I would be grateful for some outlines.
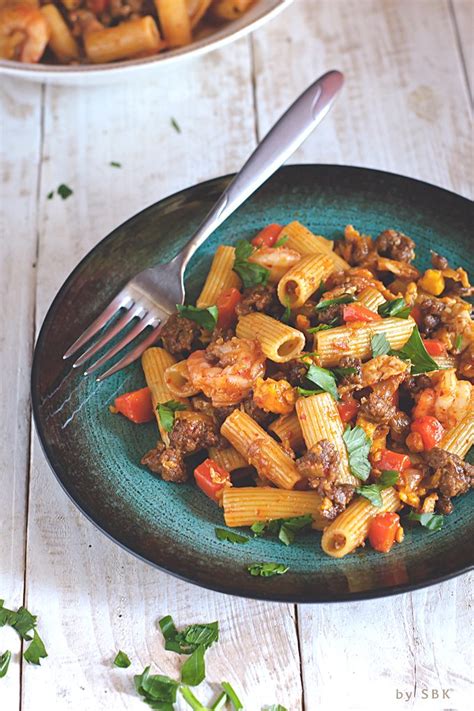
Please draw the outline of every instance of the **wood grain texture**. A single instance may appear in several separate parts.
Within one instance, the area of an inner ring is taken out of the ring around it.
[[[452,4],[455,26],[459,40],[462,57],[463,67],[467,80],[471,101],[472,103],[474,93],[474,3],[470,0],[450,0]]]
[[[222,628],[220,645],[207,654],[208,681],[198,688],[200,698],[209,703],[219,682],[228,678],[257,709],[273,700],[299,711],[302,695],[293,605],[271,606],[210,593],[180,582],[134,559],[98,532],[75,508],[58,486],[34,440],[30,496],[27,593],[27,603],[45,619],[44,634],[50,657],[40,671],[25,667],[22,694],[23,709],[34,709],[38,697],[49,711],[86,708],[92,711],[144,708],[133,689],[132,673],[140,673],[147,663],[166,674],[176,675],[182,659],[163,649],[163,640],[155,624],[162,615],[173,614],[178,625],[218,620]],[[249,40],[234,44],[231,53],[218,53],[172,71],[158,73],[154,82],[85,90],[47,87],[45,99],[44,150],[46,157],[41,168],[41,205],[37,323],[38,327],[56,290],[80,257],[114,226],[147,205],[182,187],[237,169],[255,144]],[[68,200],[44,200],[45,194],[63,181],[75,191]],[[125,650],[134,662],[129,671],[112,669],[111,662],[118,648]],[[283,670],[272,663],[275,646],[286,663]],[[170,125],[173,116],[181,128],[180,134]],[[122,168],[110,167],[110,161],[121,162]]]
[[[0,90],[1,113],[0,136],[0,302],[2,306],[0,316],[0,403],[0,534],[0,597],[5,600],[5,606],[15,609],[23,603],[24,583],[25,533],[30,426],[29,379],[33,333],[36,244],[37,171],[40,155],[41,125],[41,86],[20,87],[3,78]],[[9,648],[13,653],[9,674],[1,680],[0,698],[3,708],[15,708],[18,704],[20,677],[18,658],[20,651],[20,641],[13,631],[2,630],[0,653]],[[21,142],[13,153],[10,149],[19,136],[28,134],[28,142]]]

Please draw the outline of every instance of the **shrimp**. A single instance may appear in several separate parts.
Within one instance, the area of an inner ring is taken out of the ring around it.
[[[457,425],[472,406],[473,387],[470,382],[457,379],[455,367],[436,372],[432,377],[434,387],[423,390],[412,413],[414,419],[429,415],[436,417],[448,431]]]
[[[248,261],[262,266],[270,271],[269,280],[272,283],[277,283],[288,270],[301,260],[300,253],[283,246],[281,247],[262,247],[258,249],[250,256]]]
[[[0,9],[0,58],[30,63],[37,63],[43,54],[50,37],[50,30],[46,20],[39,9],[27,4],[19,4],[15,5],[6,5]]]
[[[257,378],[263,376],[265,369],[265,357],[257,340],[233,338],[228,341],[219,340],[212,344],[207,349],[193,352],[187,359],[188,372],[190,381],[195,388],[201,391],[211,399],[213,407],[222,407],[236,405],[249,395]]]

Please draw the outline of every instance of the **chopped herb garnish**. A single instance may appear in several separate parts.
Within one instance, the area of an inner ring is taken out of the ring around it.
[[[443,526],[444,522],[444,516],[440,514],[430,513],[421,513],[421,514],[410,511],[407,518],[411,521],[420,523],[424,527],[431,531],[435,532],[440,530]]]
[[[160,674],[152,675],[149,672],[150,667],[148,665],[144,670],[141,675],[134,675],[134,681],[136,690],[143,698],[145,702],[155,709],[160,709],[163,711],[172,711],[172,705],[176,700],[178,683],[169,677]],[[160,701],[162,705],[157,705]]]
[[[298,394],[301,397],[308,397],[324,392],[322,389],[306,389],[299,386],[298,385],[296,389]]]
[[[352,375],[357,373],[357,369],[354,367],[334,367],[332,370],[337,379],[342,379],[348,375]]]
[[[339,394],[337,390],[337,385],[335,376],[331,371],[311,364],[306,375],[306,379],[315,384],[324,391],[330,393],[335,400],[339,400]]]
[[[298,533],[312,524],[313,519],[311,514],[283,519],[274,519],[263,522],[257,522],[251,525],[251,529],[256,537],[266,533],[273,535],[278,535],[279,540],[288,546],[293,543],[297,534]]]
[[[66,184],[62,184],[58,187],[57,192],[64,201],[66,199],[73,194],[73,190],[68,186]]]
[[[396,317],[400,318],[407,319],[410,314],[411,309],[403,298],[397,298],[391,301],[387,301],[380,305],[377,310],[379,315],[384,318],[389,317]]]
[[[286,324],[290,324],[289,323],[291,316],[291,311],[290,300],[288,296],[286,299],[286,304],[284,312],[281,318],[281,321]]]
[[[289,236],[286,235],[279,238],[276,242],[274,246],[276,248],[283,246],[288,241],[289,237]]]
[[[0,678],[6,677],[5,676],[7,672],[11,658],[11,652],[10,650],[6,650],[3,654],[0,655]]]
[[[181,411],[186,410],[186,406],[182,403],[172,400],[165,403],[158,404],[157,409],[159,419],[161,424],[163,428],[166,432],[170,432],[172,429],[174,424],[175,414],[176,411]]]
[[[401,349],[396,351],[391,351],[392,354],[402,359],[411,361],[411,373],[415,375],[441,369],[438,365],[428,353],[423,343],[417,326],[415,325],[409,339]]]
[[[205,668],[204,655],[207,647],[203,644],[199,644],[195,650],[184,663],[181,669],[181,681],[185,684],[191,686],[197,686],[205,679]]]
[[[287,711],[287,709],[281,705],[279,704],[275,705],[273,705],[265,707],[264,708],[262,711]]]
[[[23,655],[26,661],[33,664],[40,664],[39,660],[48,656],[43,643],[35,627],[37,621],[37,617],[29,612],[25,607],[21,606],[16,612],[3,607],[4,601],[0,599],[0,627],[7,625],[12,626],[23,640],[31,641]],[[33,632],[33,637],[28,633]]]
[[[131,662],[127,654],[121,650],[119,650],[113,662],[114,666],[121,668],[128,668],[131,664]]]
[[[177,133],[181,133],[181,128],[177,121],[173,116],[170,120],[171,125],[175,130]]]
[[[53,199],[54,195],[54,191],[50,191],[47,195],[47,199],[49,200]]]
[[[331,329],[333,326],[329,324],[320,324],[314,327],[307,329],[307,332],[312,334],[325,330]]]
[[[210,708],[210,711],[220,711],[225,704],[226,704],[228,697],[227,698],[227,694],[224,690],[212,705]]]
[[[222,541],[227,541],[234,544],[242,544],[247,543],[250,539],[247,537],[222,528],[215,528],[215,534],[218,539]]]
[[[270,274],[269,270],[257,264],[249,262],[248,258],[254,253],[255,249],[250,243],[244,240],[237,241],[235,249],[235,256],[233,269],[240,277],[245,288],[256,286],[260,284],[266,285]]]
[[[181,685],[179,689],[180,693],[183,697],[187,704],[195,711],[209,711],[195,696],[189,687]],[[211,707],[211,711],[215,708],[222,708],[222,703],[220,707]],[[226,695],[224,692],[224,703],[226,700]]]
[[[347,304],[356,301],[356,297],[351,294],[344,294],[337,298],[320,301],[315,307],[315,311],[320,311],[325,309],[331,306],[341,304]]]
[[[266,530],[268,525],[271,522],[256,522],[250,526],[251,529],[255,536],[259,536]]]
[[[377,333],[372,336],[371,341],[372,356],[375,358],[376,357],[390,353],[391,348],[390,344],[384,333]]]
[[[119,168],[123,167],[121,166],[123,165],[119,162],[115,161],[111,161],[109,165],[112,167]]]
[[[248,572],[253,576],[270,577],[276,575],[280,575],[286,573],[288,570],[288,566],[272,562],[257,562],[252,564],[247,567]]]
[[[33,638],[23,655],[24,659],[29,663],[36,665],[40,665],[40,659],[48,656],[43,642],[38,633],[36,629],[34,629]]]
[[[25,607],[21,606],[16,613],[16,618],[14,622],[10,623],[12,627],[16,630],[20,637],[25,640],[31,640],[32,636],[28,633],[33,630],[36,625],[37,620],[37,616],[31,614]]]
[[[348,425],[343,434],[343,438],[346,446],[349,463],[349,467],[353,475],[365,482],[370,474],[371,466],[368,457],[372,442],[365,432],[360,426],[356,425],[352,429]]]
[[[454,345],[455,350],[459,352],[462,349],[463,339],[461,334],[458,334],[456,337]]]
[[[165,649],[168,651],[173,651],[180,654],[192,654],[200,645],[207,648],[217,641],[219,635],[218,622],[203,624],[194,624],[187,627],[179,633],[174,623],[172,617],[168,615],[159,620],[159,625],[165,640]]]
[[[356,489],[356,493],[366,498],[374,505],[378,507],[382,507],[383,501],[381,495],[381,491],[392,486],[397,482],[399,474],[397,471],[388,470],[383,471],[377,482],[373,484],[360,487],[361,488]]]
[[[240,711],[244,708],[242,703],[237,695],[235,691],[229,682],[222,682],[221,685],[227,695],[228,699],[232,704],[235,711]]]
[[[193,306],[189,306],[177,305],[177,310],[180,315],[181,316],[195,322],[206,330],[213,331],[217,323],[218,315],[218,310],[217,306],[212,306],[205,308],[201,308]]]

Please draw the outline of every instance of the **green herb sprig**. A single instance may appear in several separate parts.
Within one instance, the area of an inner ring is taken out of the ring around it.
[[[157,406],[158,417],[163,428],[166,432],[170,432],[173,429],[176,412],[186,410],[186,406],[178,401],[170,400]]]
[[[384,318],[389,317],[396,317],[404,319],[407,319],[410,314],[411,308],[406,303],[405,298],[397,298],[391,301],[387,301],[380,305],[377,310],[379,315]]]
[[[371,448],[372,442],[365,432],[360,426],[356,425],[352,429],[348,425],[343,434],[344,441],[348,455],[349,465],[352,474],[361,480],[366,482],[371,470],[371,466],[368,457]]]
[[[212,306],[205,308],[201,308],[189,305],[176,305],[177,310],[180,315],[181,316],[195,322],[206,330],[213,331],[216,326],[218,318],[218,310],[217,306]]]
[[[360,487],[356,489],[356,493],[366,498],[375,506],[380,507],[384,504],[381,495],[382,491],[392,486],[397,482],[399,475],[398,471],[390,470],[384,470],[376,483]]]
[[[255,248],[250,243],[245,240],[239,240],[235,247],[235,256],[233,269],[240,277],[245,288],[253,287],[261,284],[266,286],[270,274],[269,270],[257,264],[248,261],[249,257],[255,252]]]

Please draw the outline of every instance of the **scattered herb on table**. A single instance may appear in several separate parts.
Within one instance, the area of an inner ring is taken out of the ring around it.
[[[343,434],[344,441],[348,455],[349,465],[352,474],[363,481],[367,480],[370,473],[371,467],[368,457],[371,446],[371,440],[360,426],[356,425],[352,429],[348,425]]]
[[[242,544],[246,543],[250,540],[248,537],[223,528],[215,528],[215,534],[218,539],[222,541],[226,541],[235,544]]]
[[[141,675],[134,675],[134,681],[136,690],[143,698],[145,702],[153,708],[165,711],[172,711],[172,705],[176,700],[177,692],[179,684],[168,676],[158,674],[154,675],[150,674],[148,665],[144,670]],[[162,705],[158,705],[158,703],[165,704],[169,706]]]
[[[396,317],[400,318],[407,319],[410,314],[411,308],[406,303],[405,298],[397,298],[391,301],[387,301],[380,305],[377,310],[379,315],[384,318],[389,317]]]
[[[377,333],[372,336],[371,341],[372,356],[375,358],[381,355],[385,355],[389,353],[391,349],[391,346],[389,342],[384,333]]]
[[[58,195],[64,200],[71,196],[73,193],[73,191],[68,185],[64,184],[60,184],[57,190]]]
[[[186,410],[186,405],[177,401],[172,400],[157,405],[157,410],[160,422],[163,428],[166,432],[170,432],[172,429],[174,424],[175,414],[177,411],[181,411]]]
[[[251,576],[270,577],[283,574],[288,571],[288,567],[283,564],[276,563],[272,562],[255,562],[246,567]]]
[[[127,654],[121,650],[119,650],[113,662],[113,665],[120,668],[128,668],[131,664],[131,662]]]
[[[181,681],[185,684],[191,686],[197,686],[205,679],[205,668],[204,655],[207,647],[203,644],[199,644],[194,651],[188,658],[183,665],[181,669]]]
[[[10,650],[6,650],[3,654],[0,655],[0,678],[6,677],[5,676],[7,672],[11,658],[11,652]]]
[[[179,632],[174,624],[172,617],[168,615],[159,620],[159,625],[165,640],[165,650],[172,651],[182,654],[191,654],[201,645],[207,648],[217,641],[219,636],[218,621],[205,624],[194,624],[187,627],[183,630]]]
[[[410,360],[411,364],[411,373],[415,375],[432,371],[439,370],[439,366],[428,353],[424,345],[417,326],[415,326],[408,340],[402,348],[398,350],[390,351],[392,355],[394,355],[404,360]]]
[[[265,707],[261,710],[264,711],[287,711],[287,709],[281,705],[279,704],[275,704],[277,705],[273,705]]]
[[[408,515],[408,520],[414,522],[418,522],[424,527],[431,531],[435,532],[440,530],[443,526],[444,522],[444,516],[440,514],[430,513],[421,513],[421,514],[411,511]]]
[[[387,470],[382,472],[376,483],[360,487],[361,488],[356,489],[356,493],[366,498],[375,506],[380,507],[384,504],[381,495],[382,491],[392,486],[397,482],[399,475],[398,471]]]
[[[123,167],[121,166],[123,165],[119,162],[115,161],[111,161],[109,165],[112,167],[119,168]]]
[[[233,706],[235,711],[239,711],[243,709],[243,705],[232,686],[229,682],[221,682],[222,687],[226,693],[229,701],[231,702]]]
[[[50,191],[47,195],[47,199],[49,200],[53,199],[54,195],[54,191]]]
[[[39,665],[40,659],[48,656],[43,642],[36,629],[37,620],[37,616],[33,615],[24,607],[20,606],[17,611],[10,610],[4,607],[4,601],[0,599],[0,627],[7,625],[13,628],[23,640],[30,642],[23,655],[24,659],[29,663]],[[33,636],[29,633],[33,632]]]
[[[34,629],[33,638],[23,655],[24,659],[29,663],[36,665],[40,665],[40,659],[48,656],[43,642],[38,633],[36,629]]]
[[[171,125],[177,133],[181,134],[181,128],[177,121],[174,117],[171,117],[170,121]]]
[[[260,284],[266,285],[270,274],[269,270],[260,265],[248,261],[248,258],[254,253],[255,249],[250,243],[245,240],[239,240],[235,247],[235,256],[233,269],[240,277],[245,288],[256,286]]]
[[[202,308],[193,306],[177,305],[177,310],[180,315],[181,316],[195,322],[206,330],[213,331],[217,323],[218,315],[218,310],[217,306],[211,306],[206,308]]]

